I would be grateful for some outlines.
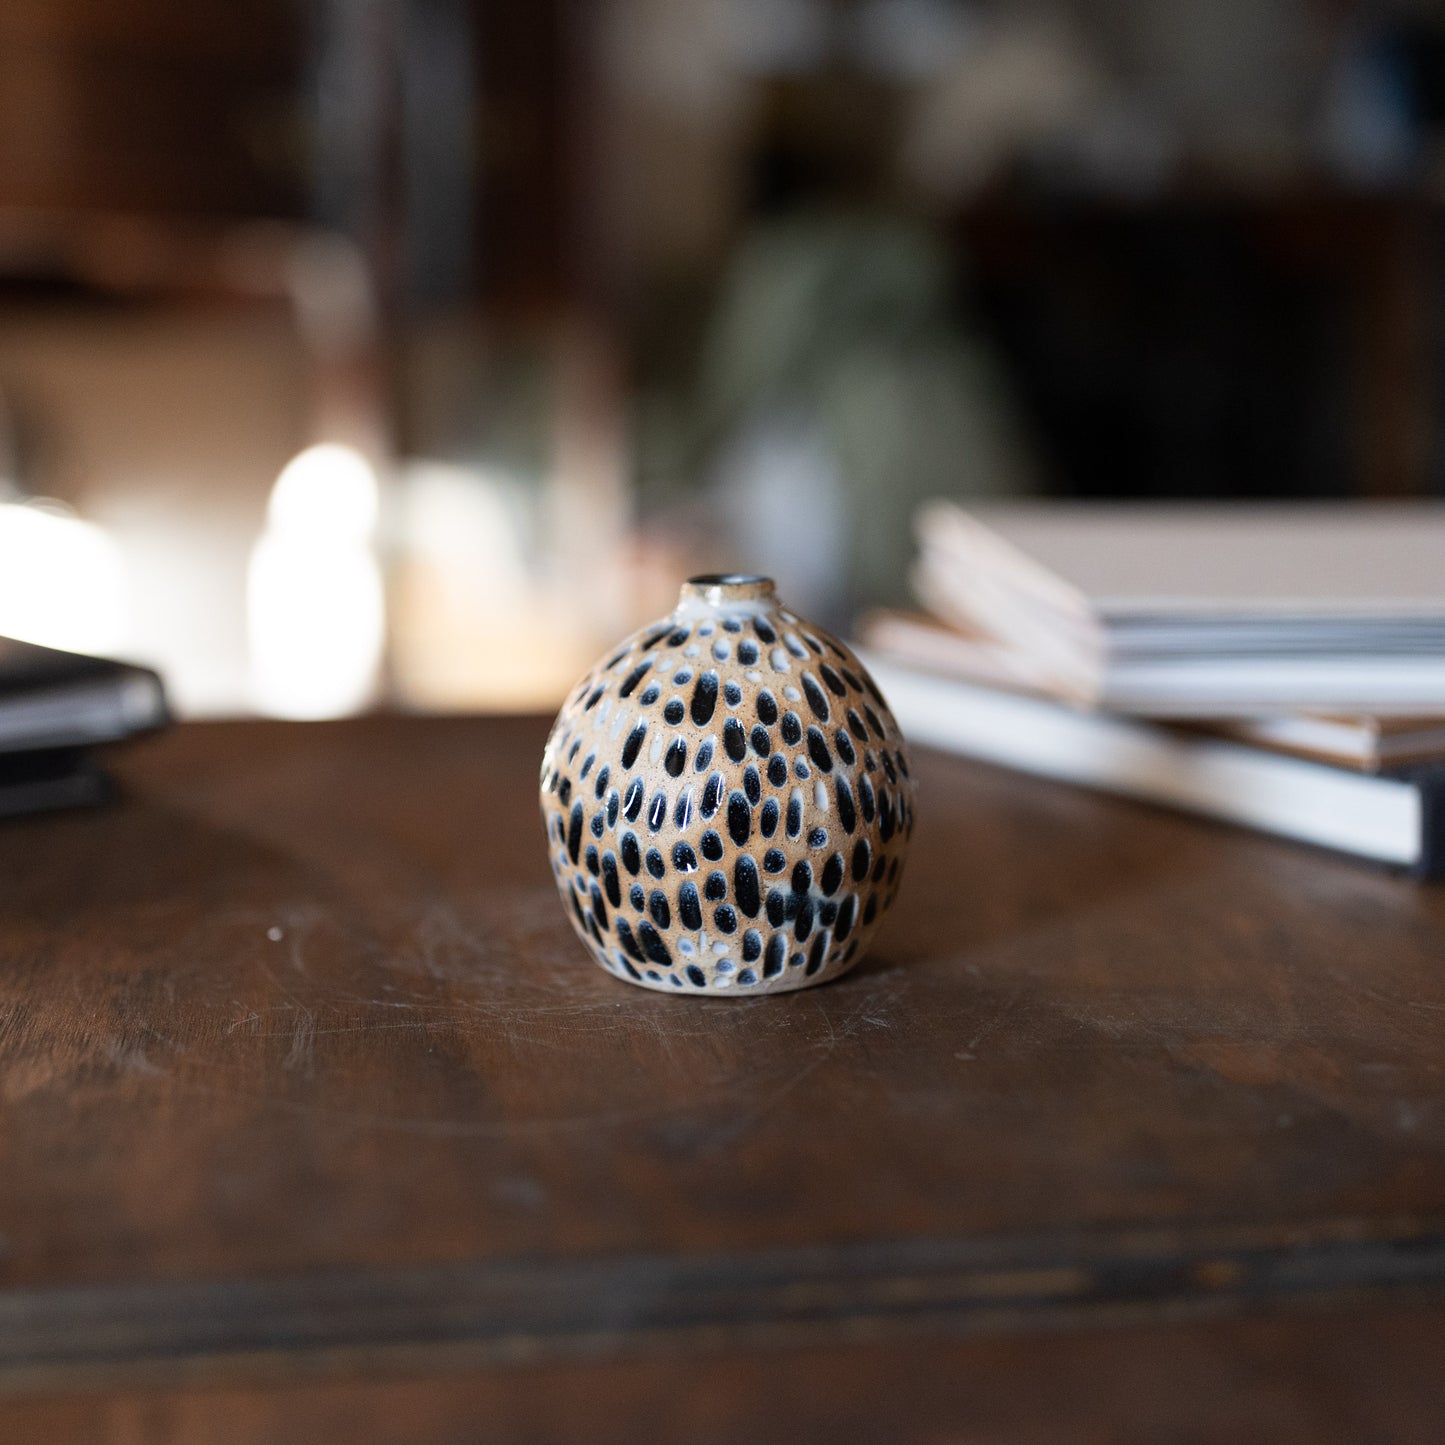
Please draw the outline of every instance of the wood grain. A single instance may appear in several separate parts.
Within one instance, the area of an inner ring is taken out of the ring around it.
[[[639,1441],[686,1441],[698,1445],[767,1440],[809,1445],[881,1438],[904,1445],[1052,1445],[1067,1440],[1131,1445],[1219,1440],[1257,1445],[1357,1445],[1360,1440],[1436,1445],[1445,1392],[1438,1366],[1440,1311],[1399,1305],[1355,1314],[1215,1321],[965,1340],[929,1339],[887,1348],[872,1340],[743,1352],[724,1348],[677,1357],[379,1376],[345,1371],[265,1388],[227,1380],[187,1389],[133,1389],[57,1399],[0,1402],[0,1425],[8,1445],[52,1445],[61,1440],[140,1445],[314,1445],[379,1439],[444,1445],[587,1440],[590,1445],[635,1445]]]
[[[1438,1296],[1445,1265],[1444,894],[1309,851],[921,752],[918,830],[904,889],[868,961],[837,984],[781,998],[719,1002],[653,996],[606,978],[576,944],[550,882],[534,795],[545,722],[376,718],[335,725],[193,724],[126,756],[121,803],[105,811],[32,820],[0,829],[0,1385],[13,1393],[267,1377],[425,1362],[598,1369],[587,1361],[758,1357],[877,1339],[880,1359],[909,1357],[927,1341],[1106,1325],[1122,1351],[1132,1322]]]

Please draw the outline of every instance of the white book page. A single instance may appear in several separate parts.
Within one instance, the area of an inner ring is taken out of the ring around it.
[[[908,739],[1026,772],[1172,806],[1391,863],[1410,865],[1419,861],[1423,825],[1420,793],[1414,786],[1211,739],[1185,736],[1143,723],[923,675],[867,653],[863,657]]]

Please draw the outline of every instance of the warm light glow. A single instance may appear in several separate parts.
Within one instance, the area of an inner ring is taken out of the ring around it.
[[[527,486],[523,479],[493,468],[469,468],[425,460],[407,466],[401,517],[404,554],[395,577],[394,677],[401,696],[412,705],[432,709],[553,709],[602,644],[589,632],[590,614],[580,622],[562,590],[544,585],[534,574],[529,556]]]
[[[349,446],[321,443],[303,450],[284,467],[273,489],[268,508],[268,530],[340,540],[365,541],[373,535],[379,514],[379,489],[375,470],[362,454]]]
[[[125,590],[121,559],[115,542],[103,529],[70,515],[55,503],[0,504],[0,634],[42,645],[83,652],[113,653],[126,644]]]
[[[339,445],[319,445],[302,452],[281,472],[270,499],[267,528],[252,552],[248,578],[248,615],[253,701],[259,710],[273,716],[302,719],[344,716],[366,706],[375,692],[385,637],[385,601],[382,574],[371,542],[379,510],[379,487],[375,471],[360,453]]]

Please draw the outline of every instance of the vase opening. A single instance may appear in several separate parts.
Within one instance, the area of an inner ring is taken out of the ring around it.
[[[702,602],[714,606],[771,599],[776,593],[773,579],[759,575],[735,573],[721,574],[702,574],[690,577],[681,589],[679,603]]]

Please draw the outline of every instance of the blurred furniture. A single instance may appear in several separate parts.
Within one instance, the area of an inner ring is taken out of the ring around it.
[[[1434,495],[1441,491],[1440,294],[1437,279],[1442,238],[1438,198],[1403,190],[1351,190],[1293,180],[1273,186],[1182,185],[1137,199],[1070,194],[1047,206],[1025,194],[988,195],[960,212],[954,226],[974,274],[976,299],[1038,432],[1054,488],[1064,494],[1113,498],[1267,498]]]
[[[10,0],[0,11],[0,204],[44,208],[92,207],[229,216],[298,214],[304,195],[304,148],[297,92],[302,71],[305,8],[287,0],[260,0],[214,13],[173,0],[135,0],[120,8],[91,0]]]
[[[0,829],[0,1096],[0,1435],[7,1441],[631,1440],[1432,1439],[1445,1404],[1437,1347],[1445,1316],[1445,1112],[1439,1107],[1445,895],[1316,853],[923,753],[919,832],[902,897],[873,957],[838,985],[769,1001],[691,1004],[621,986],[581,955],[548,878],[533,790],[544,722],[375,718],[336,724],[195,724],[136,749],[121,768],[129,797],[114,809]]]

